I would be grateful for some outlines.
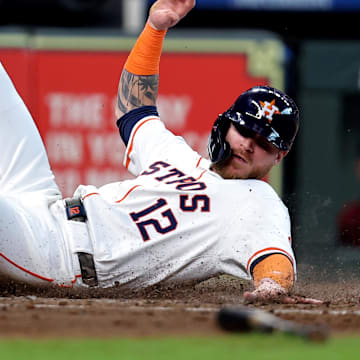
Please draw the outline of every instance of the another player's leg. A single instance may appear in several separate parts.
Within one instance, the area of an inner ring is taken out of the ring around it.
[[[50,168],[46,152],[42,141],[35,124],[31,116],[3,67],[0,62],[0,173],[0,194],[11,194],[25,192],[39,191],[50,198],[59,198],[60,192],[55,182],[53,173]]]
[[[80,273],[78,259],[72,254],[64,238],[58,222],[54,220],[54,213],[48,209],[47,197],[39,196],[35,193],[28,193],[22,197],[0,196],[0,277],[3,282],[4,278],[38,286],[47,287],[55,284],[69,286],[77,285],[78,279],[76,275]]]
[[[61,195],[51,170],[45,149],[37,128],[30,114],[0,62],[0,230],[0,275],[38,285],[48,285],[55,282],[63,281],[68,283],[75,279],[71,262],[72,258],[66,247],[62,232],[55,218],[50,212],[49,207],[56,200],[61,199]]]

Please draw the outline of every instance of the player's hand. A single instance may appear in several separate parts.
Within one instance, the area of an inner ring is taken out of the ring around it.
[[[250,292],[244,292],[244,298],[246,303],[273,303],[296,304],[323,304],[323,301],[315,299],[299,296],[289,295],[287,291],[277,283],[273,280],[269,278],[263,278],[260,282],[258,287],[254,291]]]
[[[196,0],[157,0],[152,6],[150,10],[149,19],[148,19],[151,26],[158,30],[162,30],[167,29],[175,25],[195,6]]]

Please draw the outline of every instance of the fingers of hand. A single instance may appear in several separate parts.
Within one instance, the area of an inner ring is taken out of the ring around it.
[[[299,296],[291,296],[283,294],[265,293],[261,293],[256,291],[250,292],[245,292],[243,296],[246,302],[249,303],[263,302],[264,303],[272,303],[295,304],[308,304],[319,305],[324,303],[323,301],[316,299]]]
[[[255,290],[256,291],[250,292],[245,292],[244,294],[244,298],[246,302],[250,303],[263,302],[267,303],[278,302],[282,302],[286,301],[287,297],[282,293],[274,292],[267,292]]]
[[[158,10],[150,14],[149,19],[150,24],[156,29],[158,30],[162,30],[167,29],[175,25],[180,19],[177,14],[171,11],[171,10],[164,9],[162,10]]]
[[[256,297],[257,299],[256,295],[251,292],[245,292],[243,295],[245,300],[248,302],[252,302],[256,301]]]
[[[159,30],[166,29],[172,27],[178,23],[195,5],[195,0],[159,0],[154,3],[150,10],[149,20],[152,26]]]
[[[296,300],[296,303],[303,304],[312,304],[316,305],[319,304],[323,304],[324,302],[320,300],[311,298],[308,298],[300,296],[293,296],[292,298]]]

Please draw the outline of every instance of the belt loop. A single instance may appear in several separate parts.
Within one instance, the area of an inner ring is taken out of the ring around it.
[[[87,285],[91,287],[94,287],[98,285],[97,275],[96,273],[94,261],[92,255],[87,253],[82,252],[78,252],[80,253],[77,253],[79,260],[82,277],[83,282]]]
[[[95,287],[98,286],[97,276],[93,257],[91,254],[83,252],[77,252],[81,273],[83,283],[91,287]],[[65,206],[67,218],[68,220],[73,221],[85,222],[87,219],[86,212],[81,200],[78,196],[73,198],[68,198],[64,199]]]
[[[81,222],[85,222],[87,218],[86,214],[85,209],[80,198],[75,197],[73,198],[68,198],[64,199],[65,203],[66,212],[68,220],[79,221]]]

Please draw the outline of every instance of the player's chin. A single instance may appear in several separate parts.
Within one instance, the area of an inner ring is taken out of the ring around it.
[[[241,166],[230,166],[228,170],[228,173],[232,175],[229,176],[234,179],[255,179],[260,180],[264,178],[269,172],[271,168],[270,166],[255,166],[252,164],[248,163]]]
[[[225,172],[225,176],[222,176],[226,179],[248,179],[252,178],[251,172],[244,168],[227,168]]]
[[[229,172],[231,178],[236,179],[247,179],[256,178],[256,174],[254,174],[253,167],[248,163],[241,164],[235,163],[230,163],[228,169],[228,174]]]
[[[212,166],[220,176],[221,175],[224,179],[249,179],[251,175],[252,177],[251,170],[251,166],[248,164],[243,164],[239,165],[237,162],[233,162],[231,158]]]

